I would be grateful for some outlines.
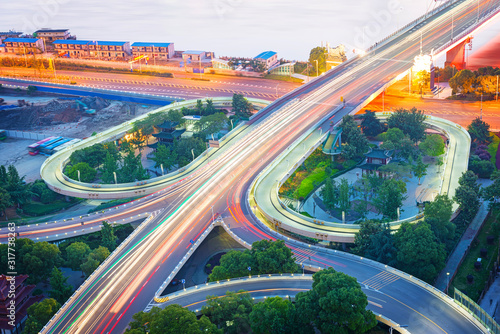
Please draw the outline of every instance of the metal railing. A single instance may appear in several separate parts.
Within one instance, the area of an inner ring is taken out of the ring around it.
[[[470,298],[456,288],[454,288],[454,301],[468,312],[483,325],[488,328],[489,332],[497,334],[500,334],[500,326],[489,314]]]

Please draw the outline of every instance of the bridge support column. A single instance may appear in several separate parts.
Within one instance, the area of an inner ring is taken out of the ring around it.
[[[472,37],[468,37],[468,38],[450,50],[446,54],[446,58],[445,67],[450,66],[454,66],[457,70],[461,70],[466,68],[466,62],[465,58],[466,46],[471,46]]]

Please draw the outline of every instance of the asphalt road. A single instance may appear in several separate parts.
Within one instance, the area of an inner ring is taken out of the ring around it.
[[[35,76],[32,69],[0,67],[0,76],[20,76],[29,75],[34,80],[63,83],[77,82],[76,87],[80,86],[133,92],[168,96],[185,99],[190,99],[231,96],[235,93],[242,94],[248,97],[260,98],[268,100],[273,100],[287,93],[300,86],[299,83],[258,78],[219,76],[212,75],[202,79],[167,78],[154,76],[108,73],[85,72],[75,71],[57,71],[57,81],[51,72],[45,73],[46,77],[42,78]]]
[[[363,58],[344,64],[318,80],[300,88],[290,95],[289,99],[300,98],[291,108],[267,108],[266,118],[246,136],[214,161],[212,168],[205,174],[189,182],[190,186],[176,196],[165,210],[133,234],[129,241],[122,244],[122,250],[112,255],[58,312],[42,332],[47,333],[114,333],[123,331],[134,313],[142,309],[148,304],[161,282],[170,273],[210,222],[213,211],[225,214],[227,209],[235,221],[231,226],[241,238],[249,242],[257,239],[274,238],[254,220],[246,207],[245,197],[249,184],[256,174],[317,121],[330,113],[343,95],[349,106],[335,115],[337,119],[368,99],[372,93],[404,70],[410,60],[419,53],[420,31],[422,32],[424,53],[448,42],[451,17],[441,14],[428,19],[418,29],[398,37]],[[361,282],[375,282],[375,288],[382,289],[399,308],[399,313],[407,320],[410,332],[436,332],[477,333],[481,332],[473,323],[440,297],[410,283],[401,275],[384,279],[386,273],[377,266],[373,267],[365,261],[350,259],[342,255],[328,257],[320,251],[312,252],[294,244],[289,244],[296,253],[327,266],[331,265],[355,277]],[[449,10],[456,11],[454,29],[458,33],[476,20],[475,1],[458,1]]]

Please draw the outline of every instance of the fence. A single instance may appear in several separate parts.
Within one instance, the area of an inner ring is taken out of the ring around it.
[[[17,138],[22,139],[27,139],[38,140],[36,141],[42,140],[48,137],[47,135],[37,133],[22,131],[11,130],[7,130],[6,133],[7,137]]]
[[[455,288],[454,291],[454,299],[456,303],[465,309],[475,318],[488,329],[491,333],[500,334],[500,325],[488,314],[477,304],[471,299],[467,296]]]

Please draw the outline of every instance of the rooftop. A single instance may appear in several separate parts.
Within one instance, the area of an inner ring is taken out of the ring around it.
[[[175,139],[180,137],[186,130],[184,129],[180,129],[172,132],[162,132],[155,134],[153,134],[153,137],[163,139]]]
[[[173,43],[162,43],[144,42],[135,42],[130,46],[141,47],[167,47]]]
[[[365,154],[365,156],[371,158],[386,159],[392,156],[392,151],[385,150],[379,149],[374,149]]]
[[[12,42],[29,43],[35,43],[40,39],[34,38],[8,38],[3,41],[5,42]]]
[[[205,51],[189,50],[186,51],[182,53],[184,54],[182,55],[187,54],[199,55],[201,54],[205,52]]]
[[[82,45],[86,45],[90,43],[92,43],[92,41],[86,40],[57,40],[51,43],[54,44],[65,44]]]
[[[9,31],[7,32],[0,32],[0,35],[3,36],[18,36],[22,34],[22,32]]]
[[[261,53],[255,57],[253,58],[256,59],[262,59],[266,60],[272,57],[277,54],[276,52],[272,51],[266,51]]]
[[[66,32],[70,30],[68,29],[41,29],[34,32],[37,33],[42,33],[59,32]]]
[[[97,45],[115,46],[122,46],[129,42],[119,41],[92,41]]]

